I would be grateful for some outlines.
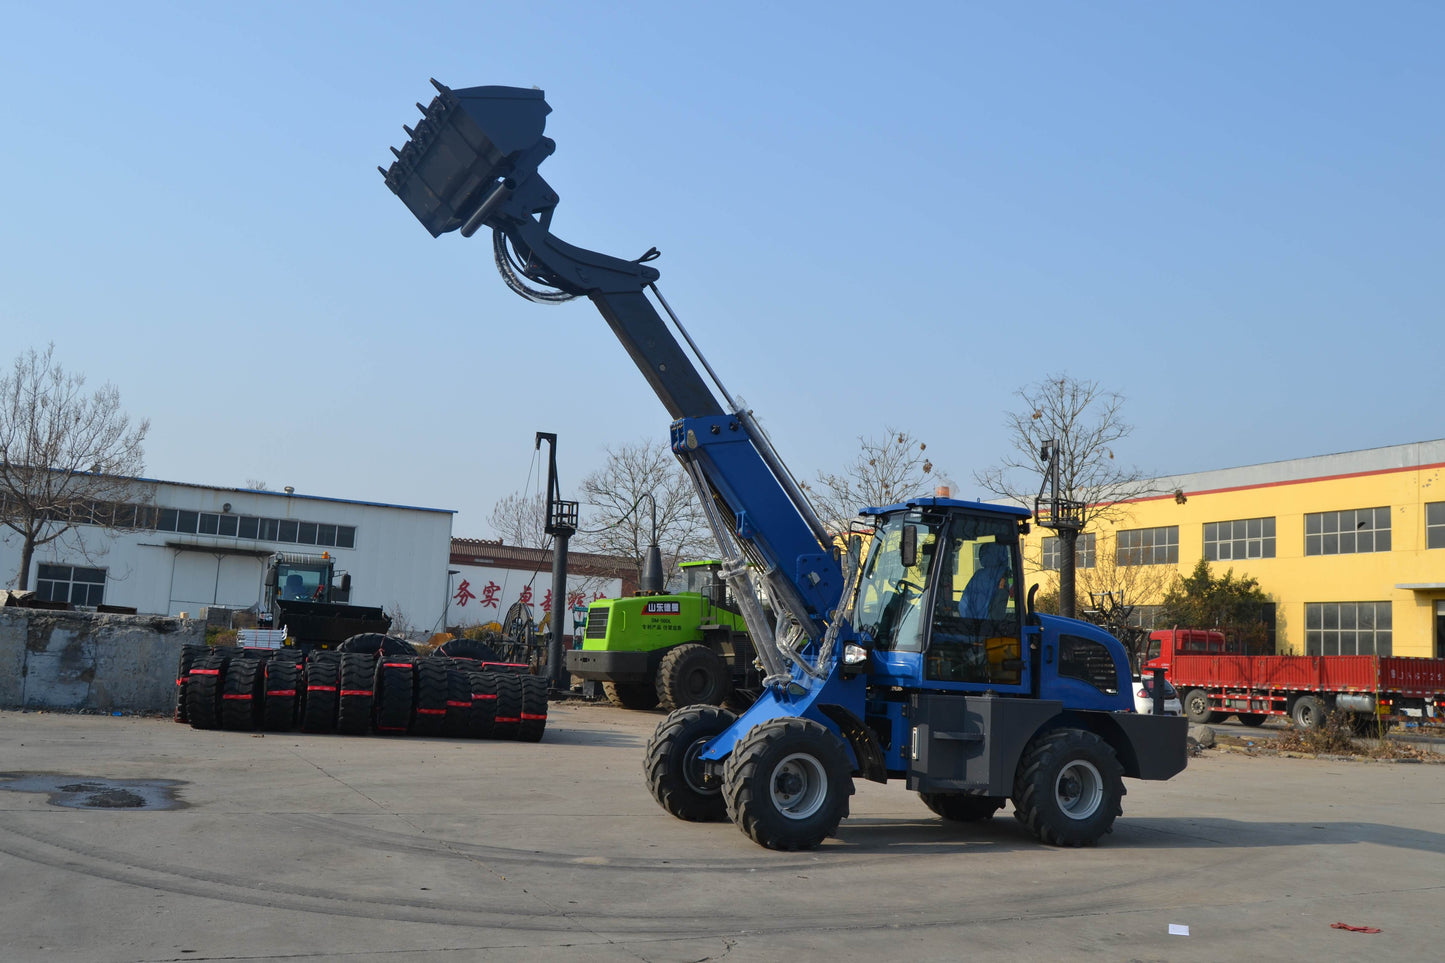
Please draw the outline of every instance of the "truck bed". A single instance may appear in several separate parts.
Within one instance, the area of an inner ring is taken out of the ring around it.
[[[1175,655],[1169,673],[1170,682],[1181,692],[1191,687],[1328,692],[1385,692],[1414,697],[1445,693],[1445,659],[1366,656],[1303,656]]]

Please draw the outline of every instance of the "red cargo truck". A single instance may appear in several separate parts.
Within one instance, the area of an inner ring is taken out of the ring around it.
[[[1233,713],[1244,725],[1259,726],[1270,716],[1287,716],[1304,729],[1318,725],[1331,710],[1351,712],[1357,722],[1412,717],[1424,719],[1445,717],[1445,659],[1360,655],[1310,656],[1246,656],[1220,632],[1194,629],[1172,629],[1152,632],[1142,673],[1148,674],[1158,666],[1180,693],[1185,713],[1193,723],[1215,722]]]

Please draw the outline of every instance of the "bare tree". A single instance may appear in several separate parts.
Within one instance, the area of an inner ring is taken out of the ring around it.
[[[655,500],[658,541],[663,558],[665,579],[676,575],[678,562],[711,556],[716,550],[691,484],[667,444],[654,441],[641,441],[609,449],[605,467],[587,476],[582,482],[583,528],[574,538],[574,544],[587,551],[635,559],[640,567],[650,541],[652,514],[648,496]]]
[[[118,389],[108,384],[87,394],[83,375],[66,373],[54,358],[53,344],[42,353],[32,349],[16,358],[11,374],[0,380],[0,523],[16,532],[22,539],[21,561],[14,585],[28,589],[30,568],[36,549],[86,524],[117,530],[137,526],[136,503],[146,497],[134,477],[143,470],[143,440],[149,429],[148,419],[133,424],[121,409]]]
[[[546,544],[545,524],[546,504],[545,495],[538,493],[528,496],[519,491],[505,497],[494,506],[488,522],[493,531],[504,543],[522,547],[541,548]]]
[[[850,523],[862,508],[884,506],[931,492],[925,490],[934,467],[925,454],[926,446],[907,432],[887,426],[882,438],[858,436],[859,450],[851,462],[838,473],[818,471],[815,482],[801,484],[827,529],[835,535],[846,532]]]
[[[1057,374],[1014,392],[1023,403],[1021,410],[1006,413],[1005,420],[1014,450],[997,466],[974,473],[976,483],[990,492],[1031,508],[1047,465],[1042,451],[1045,441],[1056,441],[1060,498],[1082,504],[1082,529],[1061,529],[1060,598],[1061,613],[1073,617],[1075,608],[1074,566],[1076,538],[1093,520],[1117,517],[1120,502],[1149,493],[1149,479],[1137,468],[1123,466],[1115,457],[1114,447],[1134,430],[1122,417],[1124,397],[1104,389],[1098,382]]]

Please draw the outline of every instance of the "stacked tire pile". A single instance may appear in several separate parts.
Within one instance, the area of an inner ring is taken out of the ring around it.
[[[335,650],[317,650],[302,658],[295,649],[268,650],[185,646],[178,665],[175,721],[201,729],[252,730],[505,739],[536,742],[542,738],[547,720],[547,683],[544,677],[525,674],[526,666],[497,663],[482,646],[450,643],[428,656],[419,656],[405,640],[371,634],[350,638]]]

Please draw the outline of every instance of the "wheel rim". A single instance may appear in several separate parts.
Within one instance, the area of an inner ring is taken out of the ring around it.
[[[703,768],[699,758],[703,748],[712,737],[705,736],[696,740],[688,746],[683,755],[682,764],[682,773],[684,781],[690,790],[700,795],[717,795],[721,790],[720,786],[710,785],[704,780]]]
[[[784,758],[774,767],[769,783],[770,798],[777,811],[787,818],[795,820],[803,820],[817,813],[823,806],[827,793],[827,774],[821,762],[811,754],[795,753]]]
[[[1071,761],[1060,772],[1055,782],[1055,799],[1060,810],[1071,819],[1081,820],[1089,818],[1099,809],[1104,797],[1104,781],[1098,769],[1090,762],[1081,759]]]
[[[699,667],[692,670],[685,678],[685,684],[688,694],[695,699],[706,693],[710,686],[710,674],[707,669]]]

